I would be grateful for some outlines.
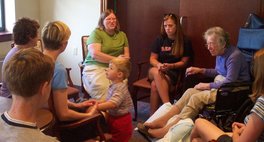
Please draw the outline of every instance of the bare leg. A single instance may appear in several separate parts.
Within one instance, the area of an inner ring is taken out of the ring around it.
[[[191,140],[201,139],[203,141],[209,141],[214,139],[215,140],[220,136],[226,133],[223,132],[223,131],[210,122],[204,119],[198,118],[195,122],[195,124],[191,134]]]
[[[150,103],[150,115],[154,115],[153,114],[158,108],[160,103],[160,99],[158,93],[155,82],[153,80],[151,83],[151,88]]]
[[[148,131],[150,135],[156,138],[163,138],[167,132],[168,132],[171,127],[179,122],[180,118],[176,118],[175,120],[165,126],[161,128],[153,129],[149,129]]]
[[[154,81],[159,95],[163,103],[169,102],[169,86],[167,81],[165,77],[164,79],[163,75],[162,77],[158,69],[156,68],[151,68],[149,72],[149,76],[152,76],[153,77],[153,81]]]
[[[151,128],[151,129],[160,128],[164,127],[169,119],[175,115],[180,113],[180,110],[177,105],[173,105],[171,109],[165,114],[151,122],[147,123],[144,123],[145,126]]]

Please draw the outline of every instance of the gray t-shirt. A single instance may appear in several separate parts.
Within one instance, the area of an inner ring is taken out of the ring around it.
[[[7,112],[6,112],[2,114],[0,120],[0,142],[58,142],[58,140],[56,138],[48,136],[41,132],[37,127],[35,123],[31,123],[19,120],[13,119],[9,116]]]

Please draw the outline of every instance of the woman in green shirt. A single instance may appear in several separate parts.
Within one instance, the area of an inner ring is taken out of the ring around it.
[[[87,42],[88,48],[88,54],[84,62],[85,66],[83,72],[83,76],[82,78],[85,90],[87,91],[92,98],[96,99],[100,99],[104,100],[107,93],[108,86],[110,85],[110,81],[106,77],[105,70],[108,66],[110,60],[117,57],[130,58],[128,44],[128,40],[125,33],[120,30],[120,26],[115,14],[114,14],[113,10],[109,9],[102,13],[99,19],[98,26],[91,34]]]

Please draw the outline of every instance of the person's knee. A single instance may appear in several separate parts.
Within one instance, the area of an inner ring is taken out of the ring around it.
[[[200,101],[201,96],[198,94],[193,94],[190,98],[189,102],[190,101],[196,102]]]
[[[153,81],[151,83],[151,90],[153,91],[157,91],[156,83]]]
[[[195,124],[197,124],[197,125],[203,122],[205,120],[202,118],[198,118],[195,120]]]
[[[152,78],[150,77],[155,78],[153,77],[159,75],[159,71],[156,67],[152,67],[149,71],[149,77]]]
[[[206,125],[207,121],[206,119],[201,118],[197,118],[195,121],[195,126],[200,127]]]

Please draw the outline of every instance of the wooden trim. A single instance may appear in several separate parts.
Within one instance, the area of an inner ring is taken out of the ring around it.
[[[260,16],[264,18],[264,0],[260,0],[259,14]]]
[[[0,32],[0,42],[11,41],[12,39],[12,33],[8,32]]]

